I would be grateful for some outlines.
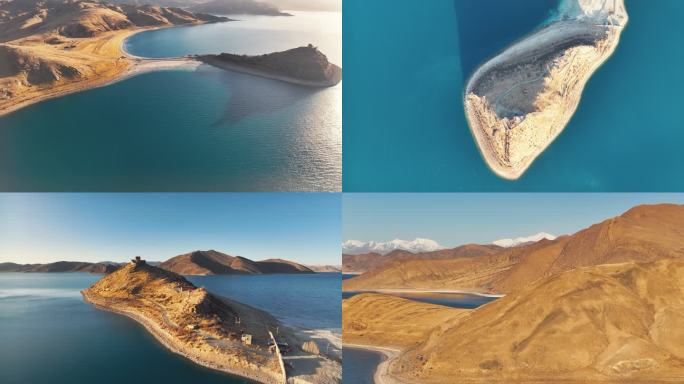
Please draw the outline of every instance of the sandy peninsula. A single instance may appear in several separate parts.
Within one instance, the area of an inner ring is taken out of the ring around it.
[[[199,63],[189,58],[165,60],[144,59],[127,54],[123,48],[124,41],[133,34],[146,30],[181,25],[188,25],[226,21],[227,18],[203,14],[195,14],[181,9],[150,6],[117,5],[104,3],[75,0],[51,2],[7,2],[0,4],[0,87],[0,117],[34,103],[87,89],[106,85],[146,71],[188,67],[196,67]]]
[[[270,384],[293,383],[315,383],[336,384],[341,382],[341,370],[339,360],[333,356],[334,352],[321,351],[319,334],[305,334],[282,325],[270,314],[241,303],[209,293],[204,288],[197,288],[180,275],[147,264],[144,260],[136,259],[106,276],[82,293],[85,300],[98,308],[127,316],[141,324],[166,348],[200,365],[259,382]],[[283,350],[276,346],[286,344],[291,346],[291,350]]]
[[[464,97],[464,108],[470,128],[481,154],[491,170],[504,179],[517,180],[565,128],[578,107],[583,89],[592,75],[612,54],[618,45],[621,32],[627,24],[628,17],[623,0],[568,0],[566,10],[557,20],[512,45],[477,69],[467,82]]]

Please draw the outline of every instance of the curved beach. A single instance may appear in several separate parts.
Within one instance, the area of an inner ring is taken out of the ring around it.
[[[578,107],[584,87],[596,70],[612,55],[619,43],[620,34],[628,20],[623,0],[594,0],[580,4],[578,0],[567,0],[575,3],[580,12],[576,14],[563,14],[554,22],[514,44],[478,68],[467,82],[463,102],[468,123],[479,150],[490,169],[500,177],[511,180],[518,179],[531,165],[534,160],[558,137],[570,120]]]

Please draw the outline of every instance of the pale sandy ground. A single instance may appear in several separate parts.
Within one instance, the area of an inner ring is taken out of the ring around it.
[[[298,344],[295,347],[300,347],[304,342],[312,341],[316,343],[321,353],[321,357],[304,352],[296,350],[289,354],[283,356],[284,362],[289,363],[293,368],[288,377],[288,383],[295,384],[337,384],[341,382],[342,378],[342,337],[341,332],[334,332],[329,330],[315,329],[313,330],[294,327],[288,327],[288,330],[296,340],[290,342]]]

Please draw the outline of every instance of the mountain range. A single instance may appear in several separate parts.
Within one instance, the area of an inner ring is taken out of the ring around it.
[[[427,257],[423,254],[403,260],[395,260],[360,276],[343,281],[344,290],[361,290],[387,288],[466,289],[498,293],[507,293],[523,287],[533,281],[579,267],[631,261],[642,262],[684,256],[684,206],[669,204],[636,206],[621,215],[591,226],[572,235],[499,250],[490,254],[438,259]]]
[[[401,250],[411,252],[413,253],[434,251],[445,248],[432,239],[417,238],[411,241],[396,239],[385,242],[349,240],[343,242],[342,249],[344,254],[353,254],[376,253],[384,255],[396,250]]]
[[[534,243],[543,240],[555,240],[556,236],[543,232],[541,232],[534,235],[522,237],[512,238],[506,238],[493,241],[492,244],[507,248],[512,247]]]
[[[395,250],[383,255],[383,254],[373,252],[358,254],[343,254],[343,271],[346,273],[364,273],[381,266],[392,265],[392,262],[415,260],[435,260],[448,259],[466,256],[479,256],[492,254],[504,248],[494,245],[467,244],[458,247],[427,252],[421,252],[415,253],[403,250]]]
[[[326,272],[339,272],[339,268],[335,266],[321,265],[309,267],[305,265],[284,259],[270,259],[259,261],[255,261],[239,256],[231,256],[214,250],[202,251],[198,250],[173,257],[163,262],[147,262],[151,265],[156,265],[168,271],[183,275],[215,275],[238,274],[292,274]],[[32,264],[0,263],[0,272],[72,272],[111,273],[126,263],[104,262],[97,263],[60,261],[46,264]]]

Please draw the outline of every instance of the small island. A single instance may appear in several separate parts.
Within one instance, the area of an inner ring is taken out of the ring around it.
[[[310,43],[309,45],[275,53],[253,56],[224,53],[216,55],[197,55],[197,59],[219,68],[245,73],[311,87],[331,87],[340,83],[342,78],[342,71],[340,67],[329,62],[326,56]]]
[[[573,5],[554,22],[514,44],[478,68],[467,82],[464,98],[465,113],[472,133],[483,157],[491,170],[501,177],[512,180],[518,179],[563,130],[578,107],[583,89],[594,72],[612,55],[618,44],[620,35],[628,20],[623,0],[603,1],[594,0],[586,1],[572,0]]]
[[[268,313],[230,299],[218,296],[195,286],[180,275],[152,265],[137,257],[129,263],[104,277],[82,293],[84,300],[101,309],[124,315],[140,323],[166,348],[203,366],[262,383],[273,384],[287,383],[289,377],[298,382],[339,383],[340,363],[322,352],[315,341],[304,337],[302,333],[285,326]],[[287,362],[292,358],[310,363],[293,365]]]

